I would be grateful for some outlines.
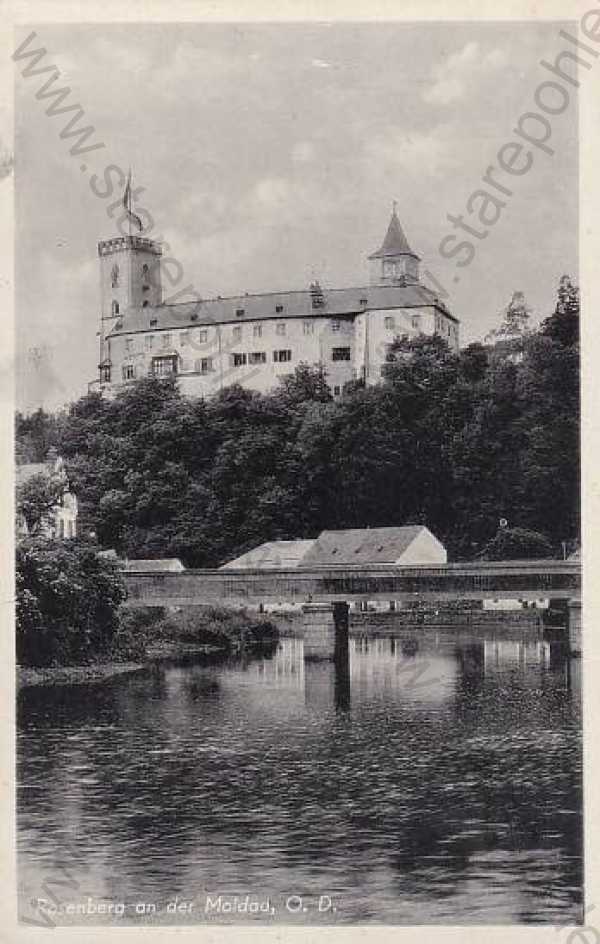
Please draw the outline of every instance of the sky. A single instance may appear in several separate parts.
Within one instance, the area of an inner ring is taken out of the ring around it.
[[[325,288],[368,285],[367,256],[381,246],[394,200],[411,247],[422,257],[425,284],[441,286],[451,311],[461,320],[461,344],[482,339],[496,325],[514,290],[524,291],[535,323],[552,312],[559,277],[567,272],[577,279],[577,101],[569,84],[570,102],[561,114],[547,115],[554,154],[532,147],[532,167],[522,176],[497,176],[512,192],[496,215],[483,239],[460,234],[446,215],[462,215],[483,233],[486,229],[465,207],[503,145],[519,140],[512,132],[523,113],[539,110],[533,95],[540,82],[554,78],[540,66],[540,60],[553,61],[566,44],[558,34],[564,24],[521,22],[240,24],[149,24],[39,25],[31,47],[47,49],[43,62],[61,70],[56,86],[72,90],[61,107],[78,102],[95,133],[85,142],[105,145],[81,156],[69,154],[73,141],[59,135],[73,114],[46,116],[49,101],[35,98],[49,74],[22,77],[23,62],[15,66],[17,409],[60,408],[84,393],[97,375],[99,299],[98,241],[117,234],[106,208],[123,193],[116,185],[111,199],[96,196],[89,182],[95,174],[102,189],[106,167],[133,168],[134,187],[144,187],[136,203],[156,222],[149,236],[161,236],[184,273],[173,292],[190,285],[201,297],[304,288],[317,277]],[[465,268],[440,253],[440,242],[450,234],[472,241],[477,251]],[[548,92],[549,107],[561,103]]]

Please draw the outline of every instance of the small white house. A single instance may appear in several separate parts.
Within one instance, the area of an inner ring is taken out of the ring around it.
[[[55,538],[76,538],[77,528],[78,507],[76,495],[71,491],[62,457],[58,456],[55,450],[51,450],[46,461],[42,463],[30,463],[16,466],[15,475],[17,488],[37,476],[55,480],[62,489],[59,501],[52,510],[47,520],[42,523],[42,532],[46,537]],[[22,536],[26,536],[29,532],[28,524],[21,515],[17,523],[17,531]]]

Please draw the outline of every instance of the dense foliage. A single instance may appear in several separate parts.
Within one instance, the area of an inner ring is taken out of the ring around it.
[[[16,492],[16,509],[18,518],[25,524],[28,534],[33,536],[44,532],[47,527],[52,524],[55,516],[55,508],[62,498],[64,491],[64,482],[55,477],[41,473],[33,476],[18,486]]]
[[[265,396],[232,385],[210,400],[182,398],[173,379],[142,379],[110,401],[92,393],[73,404],[68,414],[17,419],[17,434],[21,451],[37,455],[51,443],[63,455],[80,507],[80,530],[94,531],[102,544],[130,557],[178,556],[189,566],[214,566],[266,540],[314,536],[323,528],[383,526],[424,523],[446,544],[452,557],[478,557],[495,537],[500,517],[508,520],[510,528],[539,532],[553,552],[579,535],[579,404],[578,295],[570,281],[562,279],[555,313],[524,338],[522,360],[507,356],[493,346],[471,345],[455,356],[438,336],[396,342],[379,385],[349,384],[341,398],[332,401],[322,370],[303,366],[275,392]]]
[[[16,554],[16,575],[17,603],[16,640],[17,660],[20,664],[40,666],[78,664],[110,654],[118,627],[118,610],[125,596],[123,581],[113,565],[98,555],[96,546],[79,540],[62,541],[32,536],[19,542]]]
[[[193,653],[195,647],[208,646],[231,654],[256,645],[269,646],[278,639],[278,631],[276,625],[260,614],[214,606],[202,607],[194,606],[169,610],[159,607],[123,607],[120,616],[119,629],[114,641],[114,649],[120,659],[132,659],[137,661],[173,656],[180,658]]]

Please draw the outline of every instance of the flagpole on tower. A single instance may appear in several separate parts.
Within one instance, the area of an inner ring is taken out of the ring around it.
[[[142,219],[133,212],[132,207],[131,168],[129,168],[127,180],[123,198],[123,205],[127,215],[129,234],[130,238],[132,235],[131,225],[133,221],[141,234],[143,231]]]

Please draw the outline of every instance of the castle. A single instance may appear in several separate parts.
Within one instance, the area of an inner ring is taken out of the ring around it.
[[[243,295],[169,304],[163,302],[161,279],[161,248],[158,242],[136,235],[122,236],[99,242],[101,297],[99,388],[109,394],[140,377],[176,375],[181,393],[193,396],[209,396],[234,383],[265,393],[273,388],[281,377],[291,373],[298,364],[322,365],[333,396],[338,396],[347,382],[362,379],[367,385],[379,382],[390,344],[399,336],[440,335],[454,351],[459,349],[459,321],[436,295],[419,281],[419,257],[410,247],[394,207],[382,248],[368,256],[371,270],[369,287],[323,289],[316,281],[306,290]]]

